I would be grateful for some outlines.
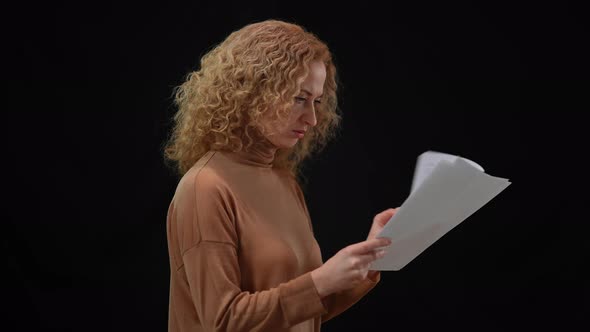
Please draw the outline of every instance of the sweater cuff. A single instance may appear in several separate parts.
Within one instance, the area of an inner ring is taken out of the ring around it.
[[[291,326],[299,323],[322,315],[328,313],[322,302],[314,283],[309,272],[280,287],[280,303],[286,318]]]

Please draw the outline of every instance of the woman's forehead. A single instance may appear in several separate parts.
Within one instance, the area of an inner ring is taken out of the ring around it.
[[[300,91],[316,97],[322,95],[324,83],[326,78],[326,69],[324,64],[320,61],[315,61],[310,64],[310,69],[307,76],[301,82],[300,87]]]

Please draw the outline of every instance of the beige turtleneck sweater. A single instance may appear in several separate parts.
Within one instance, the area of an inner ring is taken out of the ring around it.
[[[169,332],[208,331],[319,331],[321,323],[344,311],[366,294],[379,280],[380,274],[373,280],[368,278],[355,288],[320,299],[309,272],[322,265],[320,248],[314,237],[311,222],[302,191],[295,179],[286,171],[271,167],[277,147],[266,141],[248,152],[209,151],[181,178],[169,208],[167,218],[167,236],[171,270],[169,308]]]

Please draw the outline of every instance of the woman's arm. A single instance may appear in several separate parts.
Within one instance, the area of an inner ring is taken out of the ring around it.
[[[272,330],[286,328],[326,313],[324,306],[309,273],[303,275],[270,289],[253,293],[241,290],[241,273],[237,251],[238,245],[238,238],[235,226],[234,204],[231,192],[221,179],[215,177],[210,173],[200,173],[190,184],[182,188],[175,203],[174,211],[175,225],[171,231],[177,234],[181,255],[177,273],[185,273],[188,284],[186,291],[191,297],[186,299],[186,306],[193,306],[201,323],[207,331],[235,331]]]
[[[270,330],[285,328],[327,313],[317,292],[309,273],[282,284],[275,288],[254,293],[247,292],[240,290],[240,271],[235,246],[225,243],[203,241],[185,252],[183,258],[191,295],[198,315],[207,331],[237,331]]]
[[[364,280],[355,287],[323,297],[322,301],[327,310],[326,314],[322,315],[322,323],[345,311],[357,302],[372,289],[373,289],[380,280],[380,272],[376,271],[370,270]],[[395,209],[388,209],[375,216],[367,240],[374,239],[387,222],[395,212]],[[296,179],[293,178],[294,187],[299,200],[308,217],[309,225],[313,233],[313,228],[311,222],[311,218],[305,200],[303,192]]]
[[[322,323],[327,321],[340,314],[356,303],[378,284],[380,280],[380,271],[371,271],[363,282],[354,288],[337,293],[332,294],[322,299],[323,304],[326,307],[327,313],[322,316]]]

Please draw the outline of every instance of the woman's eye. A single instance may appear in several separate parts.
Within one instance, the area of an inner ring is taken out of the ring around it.
[[[321,104],[321,100],[315,100],[314,102],[318,104]]]
[[[295,97],[295,101],[298,103],[303,103],[307,100],[305,98],[301,97]]]

